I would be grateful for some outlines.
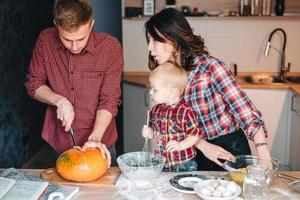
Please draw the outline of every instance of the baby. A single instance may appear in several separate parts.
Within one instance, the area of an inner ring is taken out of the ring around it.
[[[150,72],[149,79],[151,88],[150,93],[151,97],[155,104],[150,113],[150,120],[149,127],[144,126],[142,133],[144,137],[155,138],[155,152],[163,155],[167,160],[164,167],[164,171],[193,171],[197,170],[197,163],[193,158],[196,156],[195,143],[205,134],[199,126],[197,115],[191,108],[189,105],[185,104],[181,97],[188,82],[187,74],[183,68],[171,62],[163,63]]]

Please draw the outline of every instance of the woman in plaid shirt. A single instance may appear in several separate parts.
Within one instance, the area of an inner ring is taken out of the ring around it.
[[[185,90],[183,98],[184,102],[191,106],[198,116],[198,123],[205,133],[205,140],[201,139],[195,146],[200,150],[197,154],[198,170],[222,170],[222,160],[235,160],[233,155],[252,154],[247,139],[254,141],[257,151],[258,157],[264,159],[270,159],[270,155],[265,138],[267,137],[267,133],[264,122],[259,112],[245,93],[237,84],[229,69],[224,62],[210,55],[205,49],[203,38],[193,34],[193,30],[183,15],[178,10],[171,8],[163,10],[150,18],[145,24],[149,55],[149,66],[150,70],[155,69],[158,65],[168,61],[172,61],[183,67],[188,74],[188,84]]]
[[[150,128],[143,126],[143,136],[147,137],[155,135],[155,152],[161,154],[166,158],[166,162],[164,168],[165,171],[197,171],[197,164],[194,158],[196,155],[195,145],[198,141],[200,137],[204,137],[204,133],[199,126],[197,114],[181,98],[186,86],[188,82],[188,78],[185,70],[174,63],[167,62],[160,65],[150,72],[149,79],[151,88],[150,93],[151,97],[155,104],[150,113]]]

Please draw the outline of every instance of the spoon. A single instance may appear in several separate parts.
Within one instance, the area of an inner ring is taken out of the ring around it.
[[[288,184],[290,188],[291,188],[295,191],[300,193],[300,180],[295,180],[297,181],[294,181]]]
[[[230,172],[234,172],[239,171],[241,170],[232,167],[225,163],[222,163],[221,167],[227,171]]]
[[[295,177],[285,174],[281,174],[283,173],[279,174],[278,173],[278,177],[285,179],[292,182],[288,183],[288,186],[295,191],[300,193],[300,180],[299,180]]]
[[[149,150],[148,137],[145,137],[145,140],[144,145],[142,151],[147,152],[149,152]],[[149,126],[149,109],[147,112],[147,116],[146,121],[147,129]]]

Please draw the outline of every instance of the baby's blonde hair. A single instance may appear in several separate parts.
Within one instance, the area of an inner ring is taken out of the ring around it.
[[[150,81],[156,80],[160,80],[165,84],[162,84],[162,87],[167,87],[165,86],[171,87],[178,88],[181,95],[183,93],[188,83],[188,79],[186,71],[181,67],[175,63],[171,62],[167,62],[162,64],[161,64],[154,69],[155,70],[150,71],[149,78]]]

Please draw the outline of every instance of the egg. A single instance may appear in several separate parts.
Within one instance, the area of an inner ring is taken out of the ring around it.
[[[237,190],[237,185],[233,182],[229,182],[226,187],[226,190],[232,193],[235,193]]]
[[[221,185],[217,187],[216,190],[222,193],[226,191],[226,187],[225,187],[222,185]]]
[[[216,190],[216,191],[213,192],[213,196],[216,197],[222,197],[222,193]]]
[[[206,189],[208,189],[211,193],[215,191],[215,188],[210,185],[208,185],[207,184]]]
[[[218,187],[220,185],[220,181],[216,180],[214,180],[210,182],[210,186],[212,186],[214,188]]]
[[[225,186],[229,183],[227,181],[223,181],[222,180],[221,185],[227,187]]]
[[[231,191],[225,190],[222,194],[223,197],[228,197],[233,196],[233,193],[229,192]]]
[[[208,196],[212,196],[212,192],[206,188],[202,188],[200,191],[200,193]]]

